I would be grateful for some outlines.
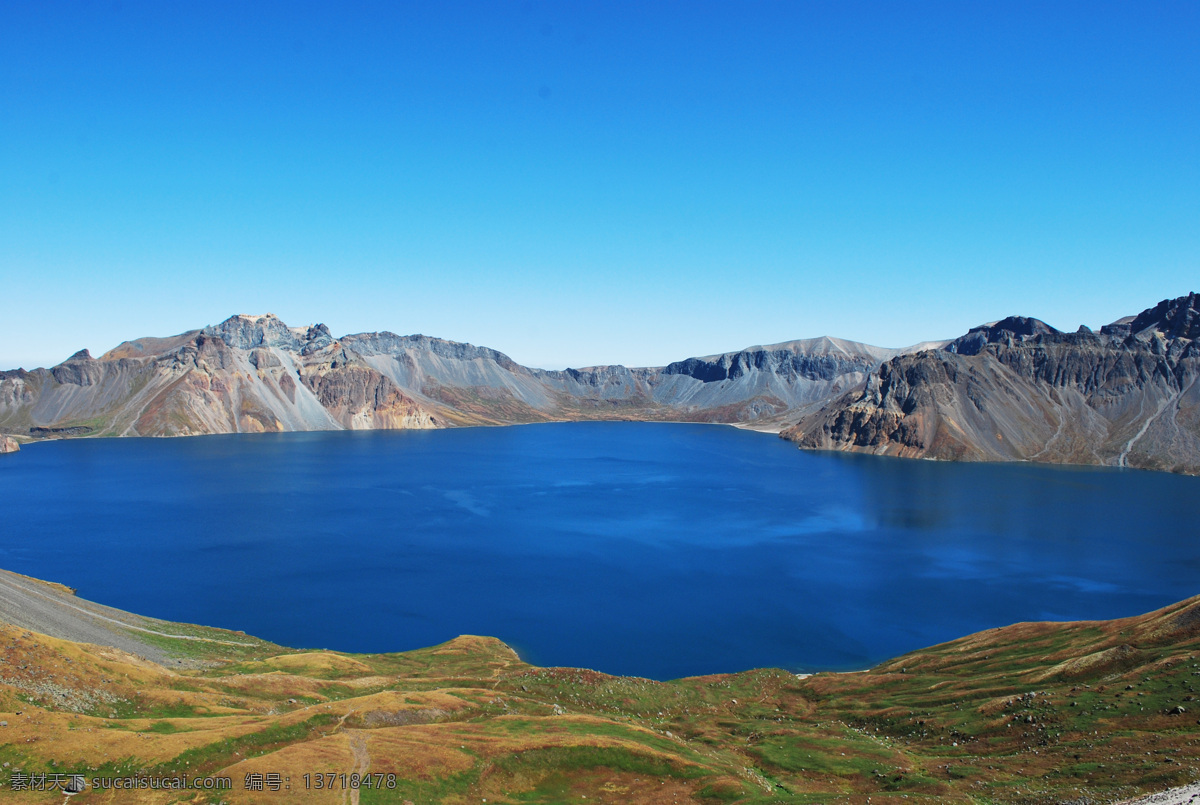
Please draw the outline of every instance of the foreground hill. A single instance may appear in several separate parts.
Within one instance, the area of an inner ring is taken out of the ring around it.
[[[550,372],[521,366],[496,350],[419,335],[399,336],[384,332],[333,337],[324,325],[292,329],[274,316],[234,316],[220,324],[166,338],[143,338],[123,343],[96,360],[84,349],[54,368],[0,372],[0,432],[32,438],[93,435],[150,436],[245,432],[437,427],[603,418],[660,419],[730,422],[754,421],[817,405],[859,384],[884,360],[904,352],[829,338],[796,341],[678,362],[659,368],[597,367]]]
[[[62,802],[62,790],[6,793],[42,775],[82,774],[91,787],[71,799],[76,803],[264,803],[292,801],[386,803],[725,803],[1106,802],[1188,783],[1200,776],[1196,695],[1200,674],[1200,596],[1140,617],[1105,622],[1017,624],[899,657],[867,672],[798,677],[779,668],[661,682],[574,669],[533,667],[496,639],[464,636],[432,648],[381,656],[290,650],[237,633],[141,618],[78,600],[66,589],[0,571],[0,739],[2,797],[22,802]],[[99,787],[114,778],[181,778],[228,778],[230,787],[220,791],[106,790]],[[83,630],[95,643],[71,642]]]
[[[803,447],[954,460],[1023,460],[1136,467],[1200,474],[1200,295],[1193,293],[1103,327],[1099,334],[1085,328],[1066,334],[1036,319],[1013,317],[974,329],[943,347],[888,359],[872,373],[865,385],[804,416],[782,435]]]

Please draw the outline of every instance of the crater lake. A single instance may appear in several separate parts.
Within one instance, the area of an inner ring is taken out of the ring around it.
[[[359,652],[397,651],[437,644],[460,634],[492,635],[510,644],[529,662],[661,679],[772,666],[798,671],[862,668],[907,651],[1016,621],[1097,619],[1139,614],[1200,592],[1200,479],[1152,472],[1023,464],[963,464],[803,452],[771,435],[721,426],[592,422],[490,428],[80,440],[38,443],[0,461],[0,492],[4,505],[0,567],[77,587],[81,597],[144,615],[240,630],[289,646]]]

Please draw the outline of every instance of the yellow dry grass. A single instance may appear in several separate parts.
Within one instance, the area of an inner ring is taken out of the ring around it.
[[[19,717],[16,713],[0,713],[0,719],[8,722],[3,742],[28,752],[43,753],[73,768],[87,768],[134,757],[150,765],[167,761],[186,751],[227,739],[237,738],[260,730],[271,724],[289,720],[288,715],[278,719],[261,716],[190,719],[109,719],[57,712],[34,706],[26,706]],[[183,731],[161,733],[152,728],[163,723]]]
[[[334,735],[285,747],[264,757],[247,759],[214,773],[232,778],[237,792],[237,802],[255,805],[260,803],[301,802],[317,805],[342,803],[349,799],[346,789],[324,787],[324,778],[318,783],[312,776],[319,772],[351,773],[355,767],[355,757],[350,745],[350,736],[344,733]],[[276,791],[265,785],[262,791],[242,790],[249,774],[269,775],[278,774],[283,780],[282,786]],[[305,774],[310,775],[306,784]]]
[[[371,675],[373,671],[371,666],[354,658],[326,651],[319,652],[284,654],[262,661],[261,665],[268,669],[275,669],[297,674],[309,673],[316,674],[325,674],[330,672],[345,674]]]

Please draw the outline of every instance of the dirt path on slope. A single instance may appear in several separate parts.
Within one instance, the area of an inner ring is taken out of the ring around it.
[[[355,762],[350,774],[357,774],[360,780],[365,775],[369,773],[370,765],[370,758],[367,748],[367,737],[365,733],[357,731],[346,731],[350,738],[350,746]],[[347,802],[347,793],[350,805],[359,805],[360,793],[356,786],[343,791],[343,803]]]

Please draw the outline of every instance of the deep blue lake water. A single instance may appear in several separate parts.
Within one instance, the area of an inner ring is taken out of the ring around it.
[[[0,497],[4,509],[0,567],[72,585],[87,599],[154,617],[239,629],[290,646],[369,652],[418,648],[465,633],[498,636],[532,662],[662,678],[774,665],[796,670],[860,668],[912,649],[1020,620],[1105,618],[1142,613],[1200,592],[1200,479],[1158,473],[1023,465],[956,464],[802,452],[773,436],[716,426],[630,423],[580,423],[420,432],[350,432],[159,439],[76,440],[36,444],[0,461]]]

